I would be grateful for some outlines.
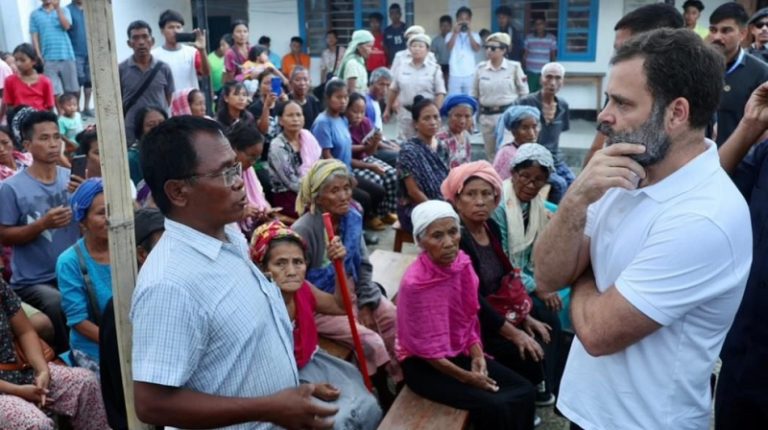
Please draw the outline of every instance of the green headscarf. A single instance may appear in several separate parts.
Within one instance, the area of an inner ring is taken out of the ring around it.
[[[366,30],[358,30],[353,33],[345,53],[342,59],[340,68],[337,76],[343,79],[343,74],[346,65],[349,61],[354,60],[358,61],[364,65],[364,59],[358,55],[357,50],[358,46],[368,43],[373,43],[375,39],[372,33]]]

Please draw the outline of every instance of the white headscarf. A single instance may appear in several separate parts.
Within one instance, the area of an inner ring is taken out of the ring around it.
[[[451,205],[445,201],[433,200],[429,200],[416,206],[412,212],[411,217],[413,228],[413,234],[417,241],[421,238],[420,237],[433,222],[439,219],[446,218],[452,218],[458,225],[459,221],[459,217]]]

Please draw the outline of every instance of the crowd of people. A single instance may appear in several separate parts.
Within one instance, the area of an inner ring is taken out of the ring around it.
[[[687,0],[680,11],[667,4],[643,5],[615,24],[615,49],[595,140],[581,173],[574,176],[558,146],[570,123],[569,104],[558,95],[568,79],[544,17],[535,16],[526,36],[503,5],[494,11],[501,32],[475,32],[469,7],[439,18],[440,34],[430,37],[420,25],[405,26],[399,4],[389,6],[389,26],[378,12],[341,47],[337,31],[328,30],[318,85],[313,85],[304,40],[295,36],[285,57],[274,53],[268,35],[251,46],[248,22],[238,20],[210,51],[206,32],[194,28],[190,43],[176,40],[187,24],[181,13],[167,9],[157,19],[164,42],[156,45],[151,24],[134,20],[125,31],[132,54],[118,65],[131,181],[124,185],[134,201],[138,277],[131,306],[134,405],[141,421],[177,428],[377,428],[404,385],[424,398],[468,411],[474,429],[531,429],[541,423],[536,407],[552,406],[576,428],[708,428],[715,390],[715,428],[756,428],[768,426],[768,335],[759,318],[766,298],[764,169],[768,169],[768,7],[750,16],[740,4],[728,1],[709,14],[709,27],[698,25],[704,4]],[[127,428],[114,307],[107,203],[96,126],[88,124],[91,85],[82,0],[62,8],[57,0],[44,0],[30,17],[31,41],[0,57],[3,97],[0,131],[0,238],[3,275],[0,291],[0,428],[52,429],[61,416],[75,429]],[[396,297],[389,297],[374,280],[369,248],[390,225],[412,235],[420,253],[404,273]],[[321,338],[354,352],[359,338],[361,355],[344,360],[321,348]],[[470,141],[476,134],[484,142],[484,156],[474,160]],[[723,361],[716,387],[710,381],[718,356]],[[394,121],[397,135],[386,136],[383,127]],[[210,80],[213,95],[205,95],[203,81]]]

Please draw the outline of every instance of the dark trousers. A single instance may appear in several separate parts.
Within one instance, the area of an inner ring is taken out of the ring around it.
[[[498,383],[499,391],[495,393],[470,386],[437,370],[425,360],[411,357],[401,363],[406,383],[411,390],[425,398],[457,408],[468,410],[475,429],[493,429],[520,430],[533,428],[535,409],[534,403],[535,393],[534,387],[524,378],[493,360],[487,359],[488,376]],[[460,356],[449,359],[452,363],[465,370],[471,370],[471,358],[464,356]]]
[[[374,154],[376,158],[386,163],[396,169],[399,153],[398,151],[381,149]]]
[[[100,375],[102,396],[110,427],[116,430],[128,429],[122,380],[114,310],[112,298],[110,299],[103,312],[99,335]]]
[[[531,384],[536,385],[544,380],[544,368],[543,363],[535,361],[529,357],[522,358],[516,345],[496,332],[483,336],[483,344],[485,352],[494,357],[494,360],[528,380]]]
[[[765,387],[745,387],[738,379],[729,368],[727,358],[724,358],[724,362],[718,379],[715,400],[715,430],[722,430],[738,429],[743,430],[763,430],[768,429],[768,395]],[[758,384],[750,384],[753,386]]]
[[[374,216],[378,211],[377,209],[382,202],[385,196],[385,189],[381,186],[373,182],[360,177],[356,177],[358,184],[353,190],[353,199],[357,201],[363,208],[365,218],[368,219]]]
[[[61,305],[61,295],[55,284],[55,280],[49,283],[24,286],[16,285],[12,286],[17,295],[25,302],[41,311],[50,319],[54,329],[54,342],[51,346],[58,355],[69,350],[69,329],[66,323],[66,318]]]

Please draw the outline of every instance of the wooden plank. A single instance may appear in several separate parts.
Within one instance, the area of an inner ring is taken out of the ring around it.
[[[415,254],[406,254],[378,249],[369,255],[370,262],[373,266],[373,281],[381,284],[387,293],[387,297],[392,301],[399,290],[401,280],[406,270],[410,265],[419,256]]]
[[[454,408],[428,400],[412,392],[409,388],[405,387],[400,393],[389,411],[379,426],[377,430],[461,430],[466,427],[469,415],[467,411]]]
[[[127,150],[122,103],[115,47],[118,43],[115,36],[111,0],[89,0],[84,2],[87,27],[88,45],[93,86],[94,103],[96,108],[97,128],[101,154],[101,168],[103,175],[109,230],[109,249],[118,344],[129,429],[152,429],[139,421],[135,413],[131,367],[131,352],[132,348],[131,327],[128,316],[136,278],[137,265],[133,218],[133,202],[130,194]]]
[[[319,336],[318,341],[318,345],[326,352],[333,356],[343,360],[348,360],[352,354],[352,350],[344,345],[333,340],[326,338],[322,336]]]

